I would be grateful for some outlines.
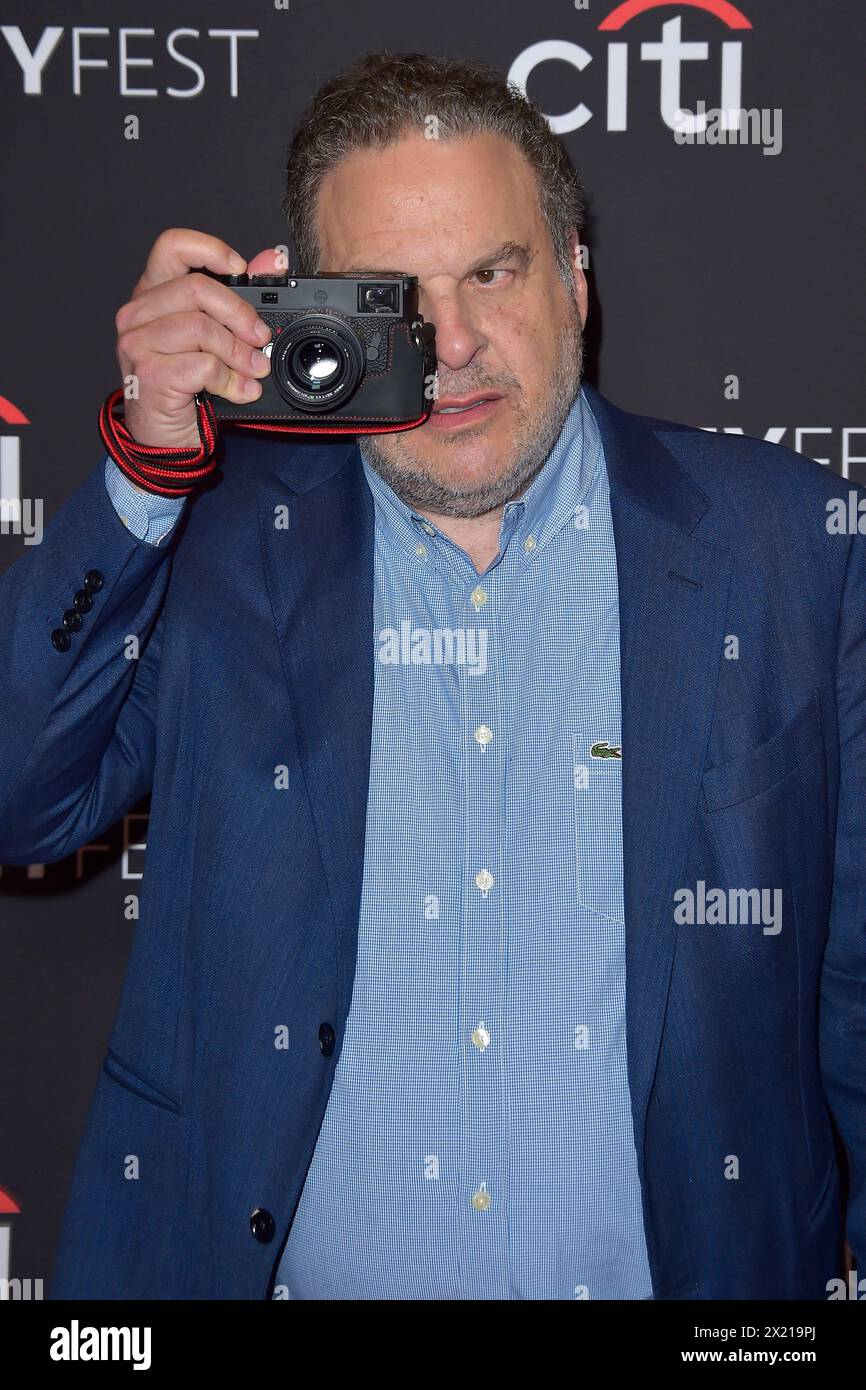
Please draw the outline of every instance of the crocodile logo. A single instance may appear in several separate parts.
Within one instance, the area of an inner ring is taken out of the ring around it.
[[[597,758],[616,758],[621,759],[622,755],[621,750],[621,745],[609,746],[608,741],[604,740],[593,744],[590,751],[592,757]]]

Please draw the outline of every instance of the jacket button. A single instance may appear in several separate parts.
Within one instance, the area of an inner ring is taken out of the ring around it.
[[[328,1023],[321,1023],[318,1034],[320,1048],[324,1056],[330,1056],[333,1052],[336,1039],[336,1035],[332,1026]]]
[[[93,601],[90,593],[83,589],[79,589],[75,594],[73,600],[73,607],[80,613],[87,613],[92,607]]]
[[[272,1214],[265,1209],[257,1208],[250,1215],[250,1227],[255,1239],[261,1243],[268,1243],[272,1240],[275,1233],[275,1223]]]
[[[71,632],[80,630],[82,626],[82,619],[75,609],[67,609],[63,615],[63,625],[66,630]]]
[[[85,574],[84,583],[84,589],[89,592],[94,593],[99,591],[103,587],[104,581],[102,573],[95,569],[91,569]]]
[[[68,632],[61,628],[58,628],[51,631],[51,640],[53,645],[57,650],[62,652],[68,650],[71,645],[71,638]]]

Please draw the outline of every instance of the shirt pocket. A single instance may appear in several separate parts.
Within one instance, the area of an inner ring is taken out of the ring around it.
[[[601,741],[573,732],[572,739],[574,830],[577,901],[583,907],[620,924],[624,922],[622,826],[622,784],[620,744],[612,739]]]

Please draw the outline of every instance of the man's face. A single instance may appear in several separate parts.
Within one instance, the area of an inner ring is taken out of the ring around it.
[[[575,263],[573,296],[557,273],[550,237],[540,212],[534,172],[519,150],[504,138],[487,133],[458,141],[434,140],[414,132],[388,148],[350,154],[324,177],[317,205],[320,270],[369,274],[389,270],[419,277],[419,312],[435,324],[439,393],[433,416],[423,425],[404,433],[366,437],[360,442],[369,460],[407,504],[442,515],[471,517],[483,515],[519,494],[540,469],[557,438],[579,388],[582,362],[581,331],[586,315],[586,280]],[[442,407],[480,395],[493,398],[462,413],[446,413]]]

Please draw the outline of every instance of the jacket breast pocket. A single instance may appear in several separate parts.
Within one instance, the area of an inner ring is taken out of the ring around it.
[[[103,1071],[119,1085],[139,1098],[159,1107],[176,1113],[180,1112],[180,1102],[154,1086],[125,1063],[109,1048],[103,1060]]]
[[[702,793],[705,809],[710,813],[759,796],[796,774],[804,774],[812,762],[825,754],[819,692],[815,691],[797,713],[776,729],[771,736],[747,752],[705,771],[702,780]]]
[[[577,900],[581,906],[620,924],[624,923],[622,822],[622,766],[618,744],[610,741],[596,742],[582,734],[573,733],[572,738],[574,781],[574,833],[577,882]]]

